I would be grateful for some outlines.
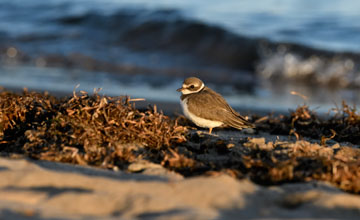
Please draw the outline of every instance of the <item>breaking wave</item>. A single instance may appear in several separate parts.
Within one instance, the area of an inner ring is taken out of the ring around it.
[[[0,32],[2,60],[10,58],[6,54],[11,45],[15,45],[21,53],[24,62],[28,62],[33,56],[33,63],[61,66],[90,67],[100,71],[110,71],[121,72],[136,66],[138,72],[173,74],[179,77],[179,72],[199,72],[204,78],[207,76],[214,81],[221,79],[230,83],[236,79],[244,84],[254,81],[254,76],[267,80],[279,79],[327,86],[344,87],[360,87],[360,55],[355,53],[343,53],[320,50],[296,44],[272,42],[267,39],[252,38],[240,35],[221,27],[185,17],[177,10],[156,10],[122,9],[110,14],[102,13],[98,11],[89,11],[85,13],[58,13],[52,17],[36,17],[33,23],[42,24],[46,27],[52,27],[41,31],[31,30],[14,36],[5,32]],[[168,71],[173,67],[179,71]],[[73,59],[78,56],[82,59]]]

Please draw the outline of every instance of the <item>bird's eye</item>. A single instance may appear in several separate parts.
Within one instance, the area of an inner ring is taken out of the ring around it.
[[[193,85],[190,86],[191,90],[192,89],[196,87]]]

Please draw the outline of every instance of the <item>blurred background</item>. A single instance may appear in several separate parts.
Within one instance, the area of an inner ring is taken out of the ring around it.
[[[360,72],[360,1],[350,0],[257,0],[225,0],[221,1],[165,0],[152,1],[142,0],[14,0],[10,1],[0,0],[0,86],[10,90],[19,90],[26,86],[29,90],[48,91],[55,94],[71,94],[75,87],[80,84],[79,90],[92,92],[94,88],[101,88],[104,94],[113,96],[128,95],[134,98],[143,98],[155,103],[178,104],[180,94],[175,91],[186,77],[193,76],[199,77],[210,87],[224,95],[231,105],[241,110],[284,111],[304,103],[305,99],[291,94],[291,90],[308,97],[306,101],[315,110],[325,112],[346,100],[350,104],[359,104]]]

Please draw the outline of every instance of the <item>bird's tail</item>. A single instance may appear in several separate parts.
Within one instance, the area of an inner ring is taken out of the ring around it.
[[[225,122],[227,125],[240,130],[246,128],[255,128],[255,125],[245,119],[244,117],[240,116],[235,116],[235,115],[233,116],[228,118]]]

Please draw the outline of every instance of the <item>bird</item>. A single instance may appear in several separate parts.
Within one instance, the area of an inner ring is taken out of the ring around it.
[[[185,79],[183,83],[181,88],[177,89],[178,92],[181,92],[180,102],[184,115],[189,119],[195,124],[200,127],[207,128],[209,129],[209,134],[211,134],[213,128],[223,126],[223,125],[232,127],[240,130],[244,128],[254,128],[254,125],[248,121],[231,107],[222,96],[205,85],[201,79],[194,77],[190,77]]]

